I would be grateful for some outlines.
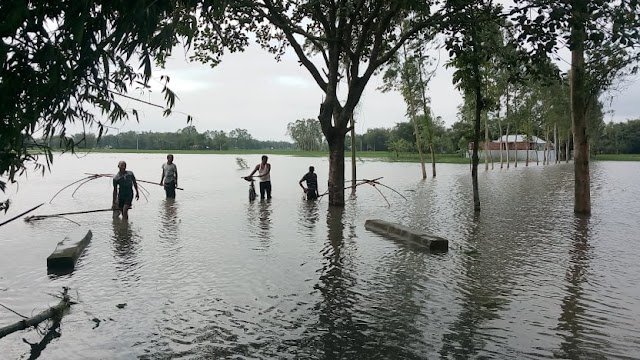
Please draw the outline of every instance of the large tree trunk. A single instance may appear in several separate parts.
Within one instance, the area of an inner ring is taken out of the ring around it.
[[[554,124],[554,152],[555,162],[553,163],[557,164],[559,162],[559,158],[558,153],[559,155],[558,148],[558,143],[559,145],[558,137],[557,124],[558,123]]]
[[[499,135],[499,139],[500,159],[500,167],[502,170],[504,165],[503,150],[502,131],[501,121],[499,115],[498,118]]]
[[[485,136],[484,147],[485,167],[485,171],[489,171],[489,148],[488,150],[489,144],[489,140],[488,119],[488,115],[485,119]]]
[[[565,144],[565,162],[569,164],[571,152],[571,143],[572,131],[570,130],[568,130],[567,134],[567,138]]]
[[[329,205],[334,206],[344,206],[345,202],[344,197],[345,170],[344,151],[345,140],[344,136],[339,136],[339,135],[332,138],[331,140],[327,139],[329,143],[329,174],[328,185]]]
[[[509,139],[509,124],[507,124],[506,131],[506,140],[505,149],[506,147],[507,169],[511,168],[510,167],[510,158]]]
[[[528,167],[530,159],[531,140],[530,133],[529,134],[528,131],[526,136],[528,140],[527,141],[527,147],[525,161],[525,166]]]
[[[417,120],[415,116],[412,116],[412,121],[414,125],[414,129],[416,141],[416,146],[418,149],[421,164],[422,178],[425,179],[427,178],[426,168],[424,154],[422,149],[422,145],[420,139],[420,135],[419,128]]]
[[[351,162],[352,178],[352,182],[351,195],[354,196],[356,192],[356,153],[355,130],[355,120],[353,114],[351,116]]]
[[[510,116],[510,98],[509,87],[507,84],[506,97],[506,111],[505,116],[507,120],[506,135],[507,135],[506,140],[506,147],[507,165],[507,169],[511,168],[510,167],[509,140],[508,142],[509,138],[510,131],[509,133],[510,121],[511,121]]]
[[[571,91],[572,122],[574,141],[574,173],[575,179],[574,196],[574,212],[581,214],[591,214],[589,162],[589,142],[587,128],[586,110],[587,104],[587,93],[585,79],[584,43],[586,36],[584,24],[586,20],[586,6],[584,0],[572,0],[572,13],[573,23],[571,35],[572,55],[570,87]]]
[[[478,154],[479,142],[481,134],[481,121],[482,101],[480,80],[477,80],[475,88],[475,116],[474,133],[472,157],[472,183],[473,191],[474,211],[479,212],[480,210],[480,204],[478,180],[478,169],[479,159]]]
[[[434,150],[433,143],[433,133],[434,129],[433,122],[433,117],[428,115],[428,111],[426,91],[426,85],[423,76],[422,62],[420,59],[418,62],[419,78],[421,89],[422,104],[423,112],[426,121],[427,129],[427,141],[431,154],[432,175],[435,179],[436,175],[436,166]],[[424,160],[420,152],[421,160],[423,167],[423,178],[426,179],[426,174],[424,164]],[[419,59],[423,58],[422,52],[423,51],[419,50]],[[418,138],[418,135],[416,131],[416,138]]]
[[[432,141],[429,142],[429,147],[431,154],[432,175],[435,179],[436,175],[436,162],[434,149]]]
[[[518,166],[518,147],[519,143],[517,141],[518,130],[517,125],[517,124],[513,127],[515,127],[514,131],[515,133],[515,137],[514,141],[515,149],[514,168]]]

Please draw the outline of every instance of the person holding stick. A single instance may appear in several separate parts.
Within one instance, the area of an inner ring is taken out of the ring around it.
[[[176,195],[176,189],[178,185],[178,176],[177,167],[175,163],[173,163],[174,156],[170,153],[167,157],[167,162],[162,165],[162,174],[160,184],[162,186],[164,186],[165,193],[167,198],[175,199]]]
[[[135,176],[132,171],[126,171],[126,162],[121,160],[118,164],[119,171],[113,178],[113,197],[112,208],[114,211],[114,218],[119,216],[121,212],[124,219],[128,219],[128,212],[132,204],[133,196],[133,187],[136,191],[135,197],[137,201],[139,198],[139,191]]]

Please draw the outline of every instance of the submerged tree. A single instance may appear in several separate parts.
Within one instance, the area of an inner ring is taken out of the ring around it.
[[[457,0],[447,3],[457,13],[446,26],[446,45],[452,59],[448,65],[456,68],[454,75],[454,81],[464,94],[473,98],[474,110],[474,121],[472,163],[472,180],[474,211],[480,211],[480,202],[478,184],[478,170],[481,115],[486,109],[490,108],[489,100],[486,95],[486,87],[485,72],[488,61],[495,53],[501,49],[501,43],[496,41],[499,37],[494,35],[499,29],[501,21],[501,7],[495,5],[490,1]]]
[[[367,84],[376,71],[394,56],[404,43],[431,28],[444,17],[442,13],[432,11],[438,4],[438,0],[424,1],[397,1],[375,0],[364,1],[296,0],[264,0],[260,1],[229,1],[222,16],[218,18],[212,17],[203,28],[197,43],[197,58],[201,61],[217,65],[226,48],[233,52],[247,45],[252,36],[264,48],[275,54],[278,59],[289,47],[294,51],[300,62],[308,71],[324,94],[318,118],[329,146],[329,169],[328,192],[330,205],[343,206],[345,170],[344,158],[345,136],[349,131],[352,114]],[[346,85],[344,64],[348,64],[351,79]],[[341,85],[347,88],[340,92]]]
[[[384,92],[395,90],[400,92],[404,100],[407,107],[407,115],[413,125],[416,148],[419,154],[423,179],[427,178],[423,148],[424,150],[423,142],[427,141],[426,145],[430,147],[432,156],[433,172],[433,176],[435,176],[435,165],[432,140],[433,142],[433,137],[432,133],[433,129],[432,122],[428,100],[426,93],[431,74],[423,74],[425,67],[425,62],[430,66],[430,59],[424,56],[422,46],[426,45],[424,41],[417,41],[409,44],[409,46],[403,46],[384,73],[382,91]],[[423,134],[422,128],[426,128],[427,134]],[[425,126],[421,126],[421,118]],[[418,112],[423,111],[422,117]]]
[[[588,123],[590,104],[595,101],[620,78],[637,72],[638,48],[640,44],[640,2],[633,0],[622,0],[613,2],[602,0],[573,0],[565,2],[554,2],[546,0],[516,0],[515,19],[520,26],[520,39],[534,45],[529,48],[532,55],[552,53],[566,46],[571,52],[571,69],[570,73],[571,107],[574,148],[575,197],[574,204],[574,213],[591,214],[589,159],[589,136]],[[530,16],[533,11],[536,15]]]

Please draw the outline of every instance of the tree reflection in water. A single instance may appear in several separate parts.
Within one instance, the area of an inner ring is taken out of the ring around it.
[[[462,308],[456,319],[451,325],[448,332],[443,335],[443,343],[440,353],[442,359],[467,359],[480,356],[479,352],[484,352],[487,342],[483,331],[488,322],[501,318],[499,313],[507,307],[508,296],[512,290],[509,283],[514,275],[513,270],[507,266],[507,259],[514,262],[519,256],[513,247],[501,246],[503,242],[513,241],[510,237],[489,236],[488,234],[503,234],[508,223],[495,222],[476,213],[469,223],[468,237],[467,242],[475,248],[481,249],[482,253],[469,252],[464,258],[463,262],[464,274],[463,280],[459,285],[461,294],[458,300]]]
[[[566,294],[562,301],[561,312],[557,329],[562,339],[559,352],[554,355],[558,357],[572,359],[606,359],[608,344],[603,338],[607,335],[596,333],[594,337],[588,334],[595,332],[586,319],[593,318],[585,315],[589,308],[588,299],[584,299],[584,286],[589,282],[587,277],[592,248],[589,244],[590,234],[590,221],[588,217],[576,216],[574,223],[574,232],[572,238],[572,247],[570,252],[569,265],[565,276],[566,282]]]

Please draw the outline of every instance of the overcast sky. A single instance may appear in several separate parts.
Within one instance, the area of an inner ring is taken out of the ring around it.
[[[182,49],[177,49],[165,68],[154,72],[154,77],[158,79],[162,74],[171,76],[169,86],[179,97],[174,110],[194,116],[193,124],[200,133],[209,130],[223,130],[228,132],[236,128],[247,129],[254,138],[261,140],[291,140],[285,135],[287,124],[298,119],[317,117],[323,93],[304,67],[300,66],[294,54],[288,54],[278,63],[272,55],[253,44],[246,52],[225,55],[221,64],[214,68],[195,62],[190,62]],[[381,127],[390,128],[398,122],[407,121],[405,104],[398,92],[384,93],[376,89],[381,85],[381,78],[375,77],[369,82],[356,111],[356,132],[362,133],[371,128]],[[446,51],[440,50],[440,65],[429,86],[429,93],[434,114],[442,117],[447,127],[456,121],[457,108],[461,101],[460,93],[452,84],[452,70],[444,67]],[[169,117],[162,117],[162,110],[124,99],[125,106],[142,110],[139,124],[133,120],[119,124],[117,130],[109,130],[110,135],[119,131],[149,131],[174,132],[186,126],[186,115],[177,113]],[[605,116],[605,122],[640,118],[640,108],[637,100],[640,96],[640,81],[635,80],[619,93],[607,109],[614,112]],[[158,88],[152,96],[146,95],[140,98],[162,104]]]

